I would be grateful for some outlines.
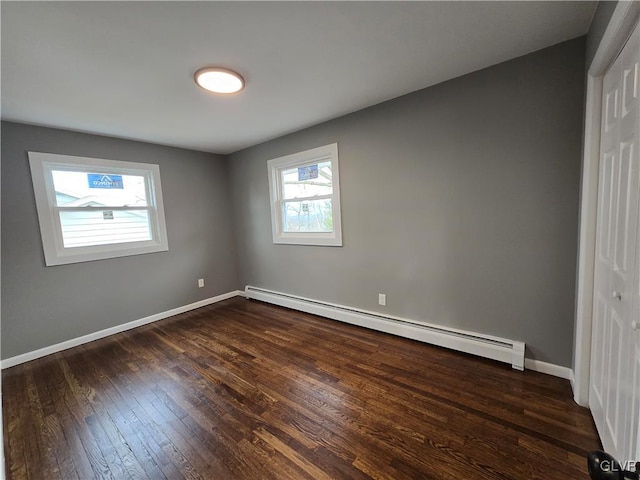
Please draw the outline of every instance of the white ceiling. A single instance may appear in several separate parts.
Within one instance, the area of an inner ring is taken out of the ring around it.
[[[597,2],[129,2],[1,2],[2,65],[1,78],[2,119],[133,139],[218,153],[229,153],[261,142],[585,34]],[[201,91],[191,79],[198,67],[214,65],[236,69],[246,78],[246,90],[234,96],[217,96]]]

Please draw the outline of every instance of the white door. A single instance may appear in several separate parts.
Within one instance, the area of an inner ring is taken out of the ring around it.
[[[640,370],[636,369],[640,355],[634,321],[639,321],[636,300],[638,288],[638,215],[640,191],[640,119],[639,94],[640,32],[637,26],[632,36],[604,78],[603,87],[596,261],[590,395],[590,407],[605,450],[622,460],[635,458],[638,429],[638,409],[640,381]]]
[[[630,460],[640,461],[640,211],[639,214],[636,239],[636,252],[633,295],[631,313],[632,328],[633,332],[631,336],[630,348],[633,352],[633,357],[631,369],[631,390],[630,399],[631,419],[629,425],[628,439],[630,439],[629,454],[626,458]]]

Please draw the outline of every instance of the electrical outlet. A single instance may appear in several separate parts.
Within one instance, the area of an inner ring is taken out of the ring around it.
[[[379,296],[379,300],[378,298],[379,305],[385,306],[386,304],[386,294],[384,294],[380,293]]]
[[[199,288],[203,288],[205,284],[204,280],[205,279],[202,278],[198,279],[198,286]]]

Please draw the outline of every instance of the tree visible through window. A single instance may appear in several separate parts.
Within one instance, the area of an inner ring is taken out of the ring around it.
[[[286,243],[341,246],[340,204],[338,177],[338,166],[337,143],[272,160],[268,162],[272,208],[272,222],[274,243]]]
[[[333,195],[332,168],[330,160],[321,163],[300,167],[296,167],[281,171],[283,194],[283,231],[288,232],[333,232],[332,197]]]

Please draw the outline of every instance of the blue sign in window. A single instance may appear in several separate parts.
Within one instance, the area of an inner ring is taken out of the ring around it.
[[[87,174],[88,178],[88,184],[89,188],[110,189],[123,189],[123,181],[121,175],[92,174]]]
[[[302,181],[312,179],[318,178],[318,164],[298,168],[298,181]]]

